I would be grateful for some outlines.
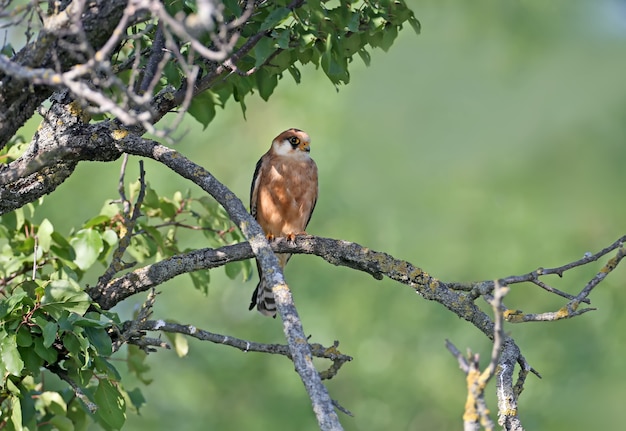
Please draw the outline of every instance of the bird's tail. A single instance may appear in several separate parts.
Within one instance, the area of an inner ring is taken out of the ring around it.
[[[276,307],[275,298],[270,286],[263,275],[260,265],[257,263],[257,268],[259,276],[259,281],[252,295],[251,302],[249,308],[250,311],[256,306],[257,310],[263,315],[276,318]],[[291,254],[277,254],[281,267],[284,268],[284,267],[291,256]]]

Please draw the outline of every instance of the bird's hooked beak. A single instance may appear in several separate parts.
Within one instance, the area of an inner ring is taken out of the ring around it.
[[[305,152],[308,153],[310,152],[310,143],[304,141],[300,144],[299,148],[300,150]]]

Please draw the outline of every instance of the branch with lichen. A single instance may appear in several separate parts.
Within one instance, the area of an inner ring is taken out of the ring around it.
[[[456,358],[462,371],[466,374],[467,388],[467,396],[463,418],[465,431],[478,431],[482,425],[486,431],[492,431],[495,426],[489,415],[489,411],[485,398],[485,391],[487,383],[495,376],[505,337],[503,326],[503,315],[500,309],[503,297],[508,293],[508,288],[495,281],[494,294],[491,304],[494,312],[494,338],[490,361],[487,367],[481,373],[480,366],[480,355],[469,352],[465,358],[460,352],[450,341],[446,340],[446,347]]]

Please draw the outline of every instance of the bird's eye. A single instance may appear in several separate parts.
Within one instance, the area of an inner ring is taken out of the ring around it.
[[[291,144],[294,148],[297,147],[300,143],[300,139],[294,136],[293,136],[289,138],[290,145]]]

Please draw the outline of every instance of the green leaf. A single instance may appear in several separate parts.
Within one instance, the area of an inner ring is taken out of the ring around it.
[[[98,406],[96,417],[100,420],[114,429],[121,429],[125,421],[125,401],[118,388],[106,379],[101,379],[95,392],[94,397],[95,401]]]
[[[154,208],[152,209],[158,208],[159,202],[159,197],[157,192],[148,184],[146,187],[145,194],[143,202],[143,207]],[[138,188],[137,193],[139,190]]]
[[[80,315],[84,314],[90,305],[91,301],[90,297],[83,291],[73,284],[68,280],[54,280],[46,286],[44,295],[41,300],[42,308],[51,314],[55,319],[59,319],[62,315],[64,311],[76,313]]]
[[[70,243],[59,233],[55,231],[51,235],[52,240],[58,245],[63,248],[70,248]]]
[[[19,231],[23,227],[25,220],[23,209],[19,208],[12,212],[5,214],[0,217],[0,223],[5,226],[11,231],[15,232]]]
[[[22,302],[27,296],[26,292],[19,292],[9,297],[8,299],[0,301],[0,319],[2,319],[13,311],[18,305],[22,305]]]
[[[340,41],[342,50],[341,54],[345,56],[350,57],[356,53],[362,47],[361,38],[359,34],[353,34],[348,37],[343,37]]]
[[[16,340],[17,346],[22,347],[30,347],[33,343],[33,336],[26,325],[22,325],[19,329],[16,335]]]
[[[263,100],[267,101],[273,92],[278,83],[278,79],[277,75],[273,75],[263,68],[255,74],[257,86],[260,95]]]
[[[370,66],[371,62],[371,57],[368,51],[364,48],[360,50],[359,49],[358,53],[361,58],[365,64],[366,66]]]
[[[139,409],[144,405],[145,405],[146,401],[140,389],[136,388],[132,390],[127,392],[128,397],[131,402],[131,403],[138,413],[139,413]]]
[[[39,400],[43,403],[44,407],[52,413],[56,415],[65,415],[67,412],[67,406],[65,402],[59,393],[50,391],[45,391],[39,395]]]
[[[84,228],[88,228],[103,224],[106,224],[110,222],[110,217],[101,214],[101,215],[96,216],[86,222],[83,226]]]
[[[34,250],[35,242],[35,238],[33,237],[28,237],[23,240],[17,247],[14,247],[14,251],[22,252],[23,253],[30,254]]]
[[[91,421],[82,403],[77,397],[73,397],[68,406],[68,410],[67,417],[72,420],[74,427],[74,431],[86,431],[91,423]]]
[[[268,15],[262,24],[259,31],[266,31],[273,28],[291,14],[291,10],[285,7],[281,7],[274,10]]]
[[[108,218],[113,218],[119,214],[120,214],[120,208],[118,204],[116,204],[116,202],[112,200],[106,200],[101,209],[100,210],[100,214],[103,215],[110,217]]]
[[[166,63],[163,72],[163,74],[167,82],[174,87],[177,88],[179,87],[182,81],[181,76],[182,78],[181,72],[177,66],[176,62],[170,61]]]
[[[76,355],[80,354],[83,348],[79,340],[78,336],[74,333],[67,333],[63,338],[63,345],[71,354]]]
[[[224,6],[236,16],[241,16],[242,12],[242,10],[237,0],[223,0],[223,2]]]
[[[25,430],[33,430],[37,429],[37,414],[34,400],[33,399],[33,392],[31,392],[30,388],[34,388],[35,384],[32,378],[25,378],[16,385],[20,392],[22,416],[22,425]]]
[[[335,51],[335,44],[331,37],[328,37],[326,45],[326,49],[322,56],[321,62],[322,68],[330,80],[335,84],[348,83],[349,79],[349,75],[347,69],[347,63],[344,58],[340,58]]]
[[[177,215],[178,207],[171,201],[166,199],[162,199],[159,205],[159,208],[161,212],[161,216],[164,220],[173,219]]]
[[[74,431],[74,425],[72,420],[65,416],[57,415],[51,417],[48,422],[55,427],[56,430],[61,431]]]
[[[291,51],[287,50],[283,50],[270,61],[267,66],[270,73],[275,74],[281,73],[289,67],[293,63],[292,59],[292,55]]]
[[[8,373],[12,375],[19,376],[24,368],[24,363],[17,348],[16,336],[4,333],[4,335],[0,340],[0,370],[2,375]]]
[[[100,356],[110,356],[112,352],[112,342],[105,329],[101,328],[88,327],[83,328],[87,337],[91,344],[95,347],[97,351]]]
[[[212,87],[211,91],[215,94],[216,98],[216,104],[223,108],[224,108],[225,104],[232,94],[233,88],[230,82],[224,82],[220,84],[216,84],[216,86]]]
[[[387,25],[384,30],[382,39],[380,45],[381,48],[386,52],[388,51],[397,37],[398,33],[398,27],[391,25]]]
[[[25,365],[25,369],[29,371],[33,375],[37,376],[41,367],[43,366],[43,360],[35,351],[33,347],[22,348],[18,347],[21,357]]]
[[[50,347],[46,348],[43,344],[43,340],[40,338],[36,338],[34,341],[34,350],[37,355],[50,364],[54,364],[57,360],[58,354],[56,350]]]
[[[210,281],[210,272],[207,270],[203,270],[201,271],[196,271],[189,274],[192,280],[192,282],[195,288],[203,292],[205,295],[208,294],[208,288]]]
[[[72,314],[68,320],[73,325],[82,327],[105,328],[109,325],[105,322],[95,319],[83,317],[76,314]],[[92,312],[87,314],[93,314]],[[61,323],[59,320],[59,324]]]
[[[102,251],[104,247],[101,234],[95,230],[89,228],[78,231],[74,237],[70,240],[70,244],[74,250],[76,255],[73,261],[81,270],[85,270],[92,266],[96,262],[99,255]]]
[[[116,233],[116,232],[111,229],[106,229],[102,234],[102,238],[109,246],[113,247],[117,245],[119,239]]]
[[[149,371],[150,371],[150,367],[146,363],[147,354],[136,346],[134,345],[129,345],[127,351],[127,359],[128,371],[136,376],[139,380],[145,384],[149,384],[153,381],[144,375]]]
[[[55,341],[58,329],[58,325],[54,322],[48,321],[42,329],[43,337],[43,346],[47,348],[51,346]]]
[[[94,364],[97,371],[101,373],[105,373],[109,378],[116,381],[120,381],[121,377],[119,373],[115,367],[108,361],[102,357],[96,356],[94,359]]]
[[[301,82],[301,75],[300,71],[295,65],[291,65],[288,69],[288,70],[292,76],[295,82],[298,84]]]
[[[48,219],[44,219],[39,226],[37,233],[38,242],[39,246],[44,252],[48,252],[50,250],[50,246],[52,241],[52,236],[51,236],[54,231],[53,225]]]
[[[183,335],[179,333],[164,333],[169,340],[172,345],[173,345],[176,352],[179,357],[184,357],[188,354],[189,348],[188,342],[187,338]]]
[[[187,112],[194,117],[199,123],[203,125],[203,131],[213,119],[216,114],[214,95],[208,90],[197,95],[192,99]]]
[[[353,33],[358,33],[360,24],[361,16],[360,12],[353,12],[346,26],[349,31]]]
[[[289,47],[289,45],[291,37],[291,33],[290,29],[287,28],[279,32],[274,32],[273,35],[276,34],[275,40],[278,47],[282,49],[287,50]]]
[[[242,267],[239,262],[230,262],[224,265],[225,272],[228,278],[233,279],[235,279],[241,271]]]
[[[246,260],[241,262],[243,271],[242,272],[243,277],[243,281],[249,281],[251,278],[253,273],[252,268],[251,260]]]
[[[419,20],[412,14],[411,15],[408,20],[410,25],[411,25],[416,34],[418,34],[418,36],[421,32],[421,24]]]
[[[15,51],[12,45],[13,44],[7,43],[1,48],[0,53],[10,58],[15,54]]]
[[[10,430],[12,425],[12,429],[18,431],[23,431],[22,422],[22,418],[21,403],[18,397],[12,396],[14,397],[10,397],[10,404],[11,404],[10,408],[11,414],[8,425],[9,425],[8,429]]]
[[[132,236],[130,246],[127,248],[127,252],[135,259],[139,262],[142,262],[146,259],[154,255],[157,251],[156,244],[152,239],[145,236]]]
[[[264,64],[271,54],[275,51],[274,42],[273,38],[267,37],[262,37],[259,41],[255,46],[254,51],[255,59],[255,63],[254,67],[258,68]]]

